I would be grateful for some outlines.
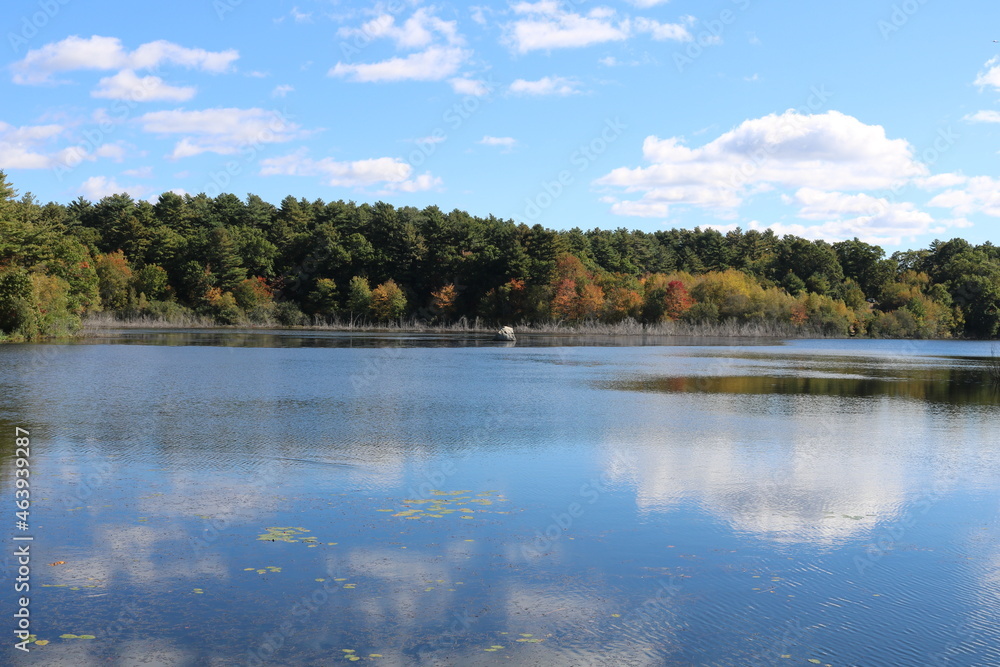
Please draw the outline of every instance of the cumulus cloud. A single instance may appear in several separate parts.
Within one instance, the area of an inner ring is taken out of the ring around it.
[[[337,34],[343,38],[355,38],[367,39],[390,38],[398,48],[409,49],[423,48],[429,45],[440,36],[451,44],[461,44],[462,40],[457,31],[457,24],[453,21],[445,21],[437,17],[427,8],[420,8],[401,25],[397,25],[395,17],[390,14],[383,13],[356,28],[341,28]]]
[[[53,124],[16,127],[0,121],[0,169],[39,169],[51,167],[53,160],[52,156],[46,153],[44,146],[62,133],[65,129],[63,125]]]
[[[774,193],[780,202],[794,210],[803,222],[768,225],[777,232],[833,240],[858,237],[872,243],[899,244],[918,235],[969,225],[963,216],[974,211],[990,211],[1000,216],[1000,182],[976,181],[954,173],[931,175],[926,165],[914,159],[914,149],[906,140],[888,138],[883,128],[835,111],[811,115],[790,111],[749,120],[700,147],[688,147],[681,137],[647,137],[642,145],[646,166],[617,168],[594,182],[599,185],[636,194],[638,198],[609,195],[602,199],[618,215],[667,218],[677,204],[711,210],[718,218],[732,219],[748,198],[763,193]],[[895,195],[903,185],[935,190],[966,184],[965,189],[942,192],[927,205],[951,207],[956,217],[940,220],[908,201],[899,201]]]
[[[392,82],[408,80],[421,81],[439,81],[455,75],[472,53],[462,48],[443,46],[434,46],[423,51],[411,54],[405,57],[395,57],[379,62],[355,64],[337,63],[329,72],[330,76],[344,77],[356,82]]]
[[[657,216],[667,211],[663,204],[686,204],[719,209],[735,209],[748,195],[778,187],[809,187],[828,190],[864,190],[888,188],[899,182],[927,175],[927,167],[913,159],[913,147],[903,139],[888,139],[882,126],[865,124],[853,117],[834,111],[812,115],[789,111],[749,120],[701,147],[689,148],[679,136],[662,139],[651,135],[643,142],[643,155],[649,166],[616,169],[597,180],[597,184],[624,189],[627,193],[642,193],[642,204],[621,202],[615,210],[619,213],[633,215],[656,211]]]
[[[233,154],[248,146],[270,143],[281,143],[305,136],[299,125],[289,121],[276,112],[257,108],[216,108],[197,111],[173,110],[146,113],[138,119],[144,131],[162,135],[183,135],[170,157],[175,159],[211,152],[224,155]]]
[[[131,52],[126,50],[118,38],[94,35],[89,38],[74,36],[29,51],[22,60],[11,66],[15,84],[38,84],[55,83],[54,74],[78,70],[135,70],[156,68],[166,63],[207,72],[218,73],[227,71],[239,56],[238,51],[232,49],[220,52],[184,47],[165,40],[160,40],[143,44]]]
[[[276,86],[272,91],[271,96],[277,98],[284,98],[289,92],[293,92],[295,90],[293,86],[285,84]]]
[[[521,54],[539,50],[550,51],[554,49],[586,47],[592,45],[626,40],[634,34],[647,33],[657,40],[690,41],[692,37],[685,23],[664,23],[651,19],[641,17],[634,19],[619,15],[615,10],[604,6],[596,7],[585,13],[579,13],[566,9],[562,0],[541,0],[537,2],[518,2],[511,7],[517,18],[503,26],[505,44],[514,51]],[[656,0],[639,0],[635,5],[644,8],[659,4]]]
[[[107,196],[117,194],[126,193],[135,198],[140,198],[150,192],[150,187],[138,185],[127,186],[123,186],[117,183],[116,179],[103,176],[93,176],[85,180],[78,189],[78,193],[90,200],[99,200]]]
[[[979,72],[974,83],[981,88],[988,86],[1000,91],[1000,56],[995,56],[987,61],[984,66],[986,69]]]
[[[98,88],[91,93],[91,97],[136,101],[167,101],[180,102],[190,100],[195,94],[197,90],[193,87],[177,87],[166,84],[160,77],[152,76],[138,77],[132,69],[126,69],[113,76],[100,79]]]
[[[802,188],[792,196],[783,196],[784,201],[799,208],[798,217],[821,223],[817,225],[787,225],[771,228],[813,239],[841,240],[857,237],[870,243],[900,245],[904,238],[914,238],[919,235],[940,231],[949,226],[963,226],[953,220],[951,224],[941,224],[929,214],[919,210],[912,202],[896,201],[863,193],[852,194],[824,191],[813,188]]]
[[[519,95],[532,95],[536,96],[551,95],[565,96],[574,94],[579,92],[579,84],[576,80],[557,76],[547,77],[533,81],[519,79],[515,80],[508,88],[511,93]]]
[[[441,180],[428,173],[415,174],[412,165],[398,158],[385,157],[350,161],[338,161],[329,157],[318,160],[309,158],[305,148],[289,155],[263,160],[260,175],[320,176],[325,184],[335,187],[365,189],[380,186],[379,193],[414,192],[428,190],[441,185]]]
[[[605,7],[597,7],[584,14],[567,11],[562,6],[562,2],[555,0],[542,0],[538,2],[518,2],[511,8],[519,18],[504,26],[504,42],[518,53],[527,53],[531,51],[578,47],[628,39],[629,27],[626,19],[618,20],[614,11]]]
[[[430,8],[421,8],[399,26],[396,22],[396,18],[389,14],[381,14],[358,27],[341,28],[337,33],[343,38],[352,38],[365,42],[376,39],[389,39],[400,50],[414,50],[409,54],[371,63],[351,63],[339,62],[328,71],[329,76],[342,77],[355,82],[392,82],[409,80],[420,81],[439,81],[455,76],[472,55],[472,51],[465,48],[465,41],[457,31],[456,22],[443,20],[434,15]],[[465,81],[464,77],[459,77],[459,81]]]
[[[964,120],[972,122],[1000,123],[1000,112],[992,110],[984,110],[964,116]]]
[[[928,206],[952,209],[953,213],[958,216],[964,216],[974,213],[980,213],[993,217],[1000,217],[1000,179],[995,179],[988,176],[977,176],[966,179],[964,188],[953,188],[939,194],[928,202]]]

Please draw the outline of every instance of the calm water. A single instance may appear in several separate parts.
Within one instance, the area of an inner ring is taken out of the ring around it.
[[[708,341],[664,341],[542,338],[504,345],[473,337],[255,333],[124,332],[81,344],[0,346],[0,504],[8,509],[3,559],[6,583],[13,581],[13,427],[32,432],[32,632],[49,643],[26,654],[8,648],[7,662],[28,665],[425,665],[1000,665],[1000,396],[986,381],[987,342],[807,341],[734,345]],[[10,642],[15,593],[5,583],[0,612]]]

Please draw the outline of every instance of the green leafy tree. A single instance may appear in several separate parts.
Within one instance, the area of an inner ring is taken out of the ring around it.
[[[372,301],[372,292],[367,278],[355,276],[350,281],[348,289],[348,308],[353,317],[359,317],[363,318],[371,315]]]

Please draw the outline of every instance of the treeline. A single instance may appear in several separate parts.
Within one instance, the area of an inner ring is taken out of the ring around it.
[[[0,171],[0,336],[15,341],[71,333],[88,313],[104,311],[123,317],[147,316],[174,322],[198,314],[221,324],[272,323],[291,326],[323,321],[378,323],[408,319],[440,325],[476,316],[491,324],[562,323],[681,320],[694,323],[749,322],[785,323],[828,334],[882,337],[996,337],[1000,326],[1000,249],[988,243],[976,247],[963,240],[935,241],[929,249],[886,254],[881,248],[855,240],[832,244],[764,231],[669,230],[649,233],[622,229],[557,231],[454,210],[315,201],[286,197],[277,208],[257,197],[162,194],[155,205],[120,193],[93,203],[81,197],[69,204],[39,204],[29,193],[19,198]]]

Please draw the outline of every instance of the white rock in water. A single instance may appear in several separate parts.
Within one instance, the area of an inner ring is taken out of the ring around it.
[[[493,340],[502,341],[515,341],[516,339],[513,328],[509,326],[505,326],[498,331]]]

